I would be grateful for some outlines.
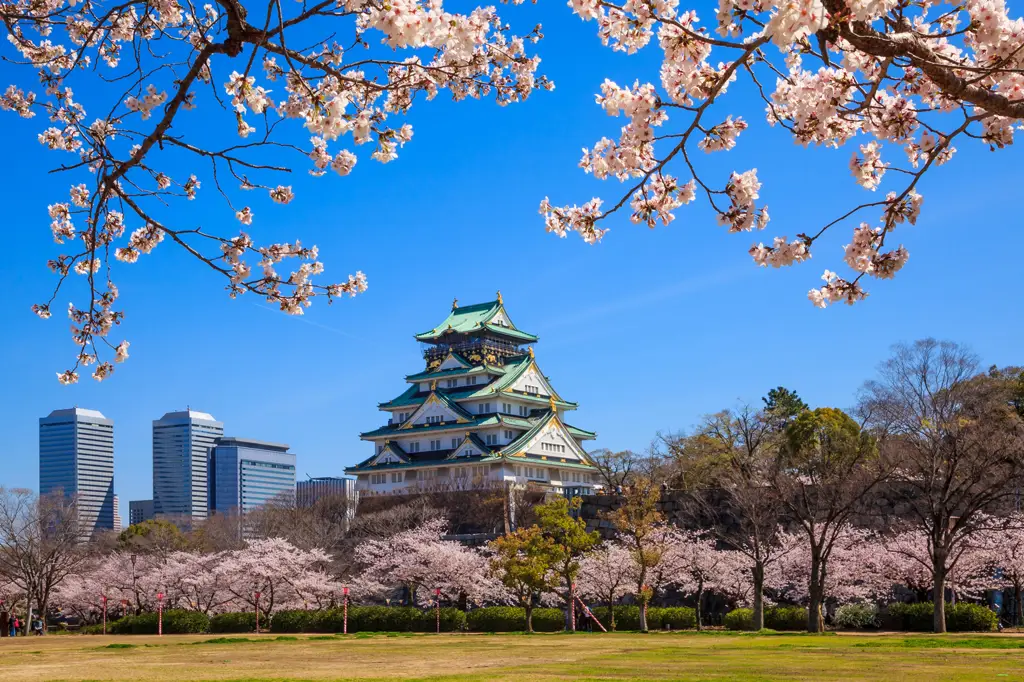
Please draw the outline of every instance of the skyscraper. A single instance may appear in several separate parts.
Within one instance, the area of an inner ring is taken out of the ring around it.
[[[113,530],[116,532],[122,532],[122,518],[120,508],[119,499],[117,495],[113,495],[113,500]]]
[[[208,500],[208,460],[211,449],[223,434],[223,423],[216,421],[212,415],[188,409],[186,411],[170,412],[153,422],[153,492],[154,514],[159,515],[181,517],[190,517],[193,521],[207,518]]]
[[[210,454],[210,480],[209,509],[221,513],[248,512],[274,499],[294,503],[296,480],[296,455],[288,452],[288,445],[239,438],[221,438]]]
[[[113,422],[98,411],[76,408],[56,410],[39,420],[39,436],[40,494],[47,494],[62,490],[64,494],[76,497],[81,537],[91,538],[97,531],[114,529],[113,463],[114,451]]]
[[[133,525],[153,519],[154,515],[154,505],[153,500],[133,500],[129,502],[129,525]]]
[[[347,500],[354,505],[355,495],[355,479],[343,477],[324,477],[314,478],[310,477],[308,480],[296,482],[296,503],[298,507],[309,507],[314,505],[318,500],[331,497]]]

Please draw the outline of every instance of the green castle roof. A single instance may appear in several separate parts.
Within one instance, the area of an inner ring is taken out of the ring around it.
[[[419,341],[428,342],[436,341],[447,334],[472,334],[486,331],[522,342],[537,342],[537,336],[519,330],[512,324],[508,314],[504,310],[502,301],[500,297],[494,301],[458,307],[454,305],[448,316],[438,325],[429,331],[418,334],[414,337]],[[510,327],[490,323],[501,311],[509,321]]]

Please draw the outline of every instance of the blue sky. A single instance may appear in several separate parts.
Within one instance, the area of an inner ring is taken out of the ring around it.
[[[601,48],[593,24],[584,24],[559,2],[501,9],[521,31],[543,22],[542,69],[558,86],[522,105],[499,108],[488,102],[418,102],[410,118],[416,134],[397,162],[382,167],[364,154],[351,177],[309,178],[303,164],[291,180],[298,198],[287,208],[256,200],[252,235],[262,242],[299,238],[318,245],[330,276],[363,270],[371,283],[366,295],[331,306],[316,304],[303,318],[286,317],[250,295],[231,301],[217,278],[165,243],[136,266],[121,266],[115,274],[127,316],[121,331],[131,342],[131,358],[104,384],[58,385],[54,376],[73,356],[65,319],[37,320],[28,308],[47,298],[54,282],[44,263],[59,252],[49,233],[46,205],[64,198],[71,179],[45,175],[62,159],[34,142],[45,121],[4,118],[9,159],[5,175],[7,258],[0,275],[4,332],[0,339],[0,406],[6,438],[0,484],[37,487],[37,418],[72,404],[101,410],[116,423],[116,490],[122,500],[148,498],[151,490],[151,420],[188,405],[225,421],[227,434],[289,443],[298,455],[299,475],[335,475],[370,452],[356,435],[384,422],[375,406],[404,390],[403,375],[423,369],[415,334],[441,321],[456,295],[463,304],[492,299],[499,288],[515,324],[539,335],[538,362],[564,396],[581,404],[572,422],[600,433],[594,447],[643,448],[658,432],[685,429],[707,412],[759,397],[780,383],[797,390],[812,405],[847,406],[893,342],[931,336],[969,343],[987,363],[1018,363],[1022,322],[1018,297],[1024,235],[1013,198],[1023,185],[1016,149],[991,154],[984,146],[960,143],[957,158],[925,180],[923,217],[897,235],[910,251],[910,262],[893,282],[870,282],[872,297],[854,308],[814,309],[804,296],[826,267],[841,270],[841,249],[853,226],[836,229],[808,263],[783,271],[757,269],[746,254],[751,235],[727,235],[704,204],[684,206],[673,224],[651,231],[617,218],[602,245],[546,235],[536,206],[545,195],[558,204],[583,202],[596,194],[617,199],[618,182],[597,182],[577,168],[581,148],[616,133],[623,120],[606,117],[593,99],[605,77],[624,82],[657,78],[657,49],[632,58]],[[698,158],[707,177],[722,185],[729,171],[757,167],[773,220],[763,238],[815,229],[856,203],[877,198],[856,187],[847,167],[850,150],[804,150],[764,123],[763,108],[738,86],[718,112],[743,115],[751,125],[734,152]],[[231,213],[213,199],[188,206],[181,215],[228,234],[238,230]]]

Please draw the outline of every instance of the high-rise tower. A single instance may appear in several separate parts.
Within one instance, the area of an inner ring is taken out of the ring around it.
[[[60,491],[76,499],[81,537],[87,540],[97,532],[114,529],[113,457],[114,451],[113,422],[98,411],[76,408],[56,410],[39,420],[39,469],[40,475],[39,494],[48,494]]]
[[[153,502],[155,515],[178,517],[181,521],[204,520],[208,514],[208,457],[217,440],[223,436],[223,423],[217,421],[211,414],[189,410],[167,413],[160,419],[153,422]]]

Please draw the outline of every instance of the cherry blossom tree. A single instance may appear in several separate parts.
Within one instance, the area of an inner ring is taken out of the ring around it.
[[[952,552],[944,556],[946,562],[939,568],[944,578],[942,587],[938,586],[933,558],[934,551],[930,534],[923,529],[914,528],[883,537],[883,546],[887,554],[881,568],[893,582],[904,585],[924,597],[937,589],[949,590],[955,599],[957,595],[976,598],[984,594],[985,590],[994,589],[998,584],[994,568],[999,562],[995,551],[998,541],[994,522],[991,531],[974,533],[970,538],[957,543]]]
[[[233,599],[233,595],[225,584],[226,573],[217,569],[228,558],[222,553],[203,554],[192,552],[174,552],[156,570],[153,579],[164,591],[169,602],[187,610],[209,614],[215,612]]]
[[[1015,607],[1014,624],[1018,626],[1024,624],[1024,569],[1024,514],[1017,512],[1007,519],[1006,528],[996,535],[992,543],[992,557],[999,570],[997,578],[1004,585],[1013,590]]]
[[[580,568],[578,584],[579,593],[582,597],[601,601],[606,604],[609,610],[609,630],[615,630],[614,604],[620,599],[630,592],[630,585],[633,569],[632,557],[629,550],[618,542],[607,542],[585,556],[580,563]]]
[[[788,224],[788,234],[753,243],[748,252],[758,266],[778,268],[809,260],[817,242],[834,227],[853,222],[853,229],[843,257],[849,276],[825,269],[822,286],[810,289],[809,300],[820,308],[839,301],[851,304],[865,298],[864,276],[889,280],[907,263],[908,250],[895,242],[900,227],[917,223],[924,199],[918,189],[926,172],[953,159],[957,144],[981,143],[993,150],[1009,146],[1024,114],[1024,20],[1009,17],[1004,0],[969,0],[964,3],[920,3],[909,0],[719,0],[717,16],[708,23],[674,0],[617,3],[609,0],[572,0],[573,11],[585,21],[595,20],[600,41],[613,50],[633,54],[658,39],[661,82],[603,83],[596,102],[607,114],[627,119],[617,139],[602,138],[584,152],[579,166],[599,179],[615,178],[628,186],[608,207],[597,197],[581,205],[557,206],[545,198],[540,207],[548,231],[563,237],[575,231],[591,244],[602,240],[612,215],[629,210],[631,222],[652,227],[673,222],[676,210],[702,196],[709,202],[720,224],[733,234],[764,230],[769,218],[757,169],[736,170],[727,177],[708,177],[699,156],[735,149],[749,123],[725,108],[728,89],[754,93],[763,102],[768,123],[788,131],[798,146],[846,147],[853,181],[876,196],[808,225]]]
[[[703,597],[706,591],[714,591],[727,596],[736,596],[736,586],[745,582],[744,578],[750,573],[744,556],[736,551],[718,549],[716,540],[708,533],[689,531],[677,531],[672,534],[670,542],[669,561],[677,572],[671,582],[684,594],[694,596],[696,601],[696,622],[698,630],[703,628],[702,609]]]
[[[63,293],[72,299],[67,305],[76,351],[74,365],[57,376],[64,385],[78,381],[80,368],[94,365],[91,376],[102,381],[128,356],[129,341],[109,338],[124,318],[113,271],[146,258],[159,245],[173,244],[220,277],[232,298],[247,292],[264,298],[291,314],[300,314],[317,295],[330,299],[363,292],[368,284],[361,271],[322,285],[318,278],[325,270],[316,247],[294,242],[260,244],[253,236],[274,213],[252,209],[261,193],[275,204],[290,204],[297,196],[285,177],[295,165],[315,176],[352,174],[359,158],[348,146],[368,145],[372,159],[387,164],[414,134],[406,118],[416,100],[430,100],[445,92],[455,100],[491,97],[500,105],[525,100],[535,89],[551,87],[527,47],[541,38],[539,26],[522,36],[514,35],[493,7],[479,7],[466,13],[448,11],[439,0],[321,0],[305,3],[266,2],[262,5],[225,0],[200,6],[175,0],[127,0],[106,6],[91,0],[1,0],[0,10],[11,50],[6,59],[23,65],[24,75],[0,96],[0,107],[28,118],[46,119],[35,127],[41,146],[55,153],[55,165],[68,184],[48,208],[53,236],[62,249],[47,264],[58,280],[51,296],[33,307],[39,317],[49,318]],[[212,191],[224,201],[223,208],[197,224],[183,214],[184,204]],[[27,86],[33,73],[39,89]],[[289,274],[278,270],[293,262]]]
[[[223,555],[223,559],[216,568],[225,590],[230,594],[235,605],[251,610],[258,609],[270,621],[275,609],[301,606],[301,594],[296,586],[304,586],[310,575],[322,573],[330,558],[323,550],[315,549],[308,550],[297,548],[281,538],[250,540],[244,549],[228,552]]]
[[[458,599],[464,596],[469,600],[481,602],[503,591],[491,576],[487,558],[457,542],[440,539],[447,529],[447,521],[436,517],[410,530],[403,531],[386,538],[366,540],[355,548],[355,558],[363,567],[360,587],[364,595],[378,598],[404,587],[413,603],[432,604],[435,590],[440,589],[444,598]]]

